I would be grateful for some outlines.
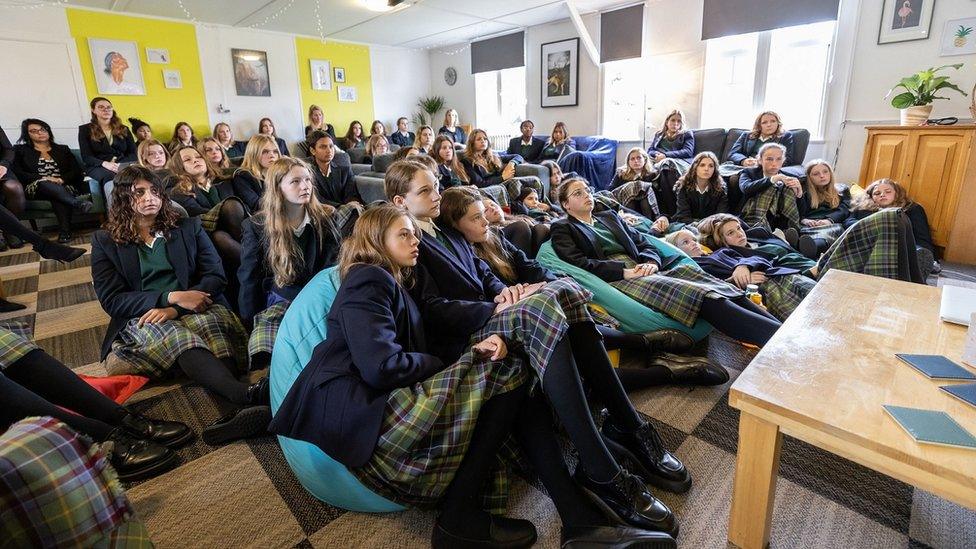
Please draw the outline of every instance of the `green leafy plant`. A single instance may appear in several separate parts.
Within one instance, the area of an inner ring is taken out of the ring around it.
[[[414,121],[419,126],[424,125],[428,125],[428,121],[432,122],[436,114],[444,108],[446,101],[442,96],[430,96],[419,99],[417,105],[421,110],[414,114]]]
[[[955,90],[964,96],[968,94],[950,81],[948,76],[936,76],[939,71],[949,68],[959,69],[964,65],[961,63],[949,65],[945,65],[935,68],[929,68],[918,72],[911,76],[904,78],[896,85],[889,90],[885,97],[886,100],[898,87],[907,90],[891,98],[891,105],[896,108],[902,109],[914,106],[922,106],[931,104],[937,99],[950,99],[946,97],[936,95],[940,90],[947,89]]]

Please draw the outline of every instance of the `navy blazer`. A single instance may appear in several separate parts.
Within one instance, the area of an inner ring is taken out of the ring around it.
[[[324,203],[337,207],[355,201],[363,203],[357,187],[350,167],[337,164],[334,158],[330,163],[330,173],[327,178],[312,158],[312,171],[319,200]]]
[[[593,229],[571,216],[566,217],[555,221],[551,225],[551,241],[553,249],[560,258],[570,264],[588,271],[608,282],[623,280],[624,262],[607,259]],[[663,270],[667,267],[653,246],[646,242],[638,232],[626,224],[615,212],[609,211],[593,212],[594,218],[603,221],[605,226],[613,233],[617,241],[624,249],[626,254],[638,263],[655,263]]]
[[[522,139],[521,135],[511,139],[508,146],[506,153],[510,155],[520,155],[526,162],[533,163],[537,162],[541,158],[542,151],[545,146],[545,141],[544,139],[533,136],[529,145],[523,151]]]
[[[775,265],[775,261],[768,259],[757,253],[750,253],[751,250],[740,248],[730,248],[726,247],[716,250],[711,254],[692,258],[705,272],[722,280],[730,279],[736,267],[743,265],[749,268],[750,272],[763,272],[769,276],[779,276],[802,273],[799,269]]]
[[[263,194],[264,190],[263,182],[256,177],[250,172],[244,169],[239,168],[234,173],[231,184],[234,194],[240,198],[251,212],[256,212],[260,210],[260,200]]]
[[[672,221],[689,223],[700,220],[717,213],[729,213],[729,205],[727,189],[723,182],[720,192],[715,193],[710,191],[703,194],[698,192],[693,183],[677,190],[676,195],[676,212]]]
[[[438,134],[443,134],[451,138],[455,143],[462,144],[466,144],[466,136],[463,129],[459,126],[456,126],[454,132],[449,131],[446,126],[442,126],[438,131]]]
[[[255,315],[265,309],[269,292],[273,292],[289,301],[293,301],[304,286],[320,271],[337,263],[340,241],[338,231],[328,217],[316,231],[314,227],[306,227],[304,231],[311,231],[311,238],[307,239],[301,255],[303,263],[298,266],[296,279],[290,284],[282,287],[274,284],[274,276],[268,266],[268,252],[269,244],[264,230],[265,214],[257,214],[245,220],[242,225],[241,260],[238,272],[238,279],[240,284],[239,299],[240,317],[249,324]]]
[[[274,137],[274,139],[278,148],[279,152],[282,156],[291,156],[287,146],[286,142],[282,138],[278,137]]]
[[[817,209],[812,209],[810,199],[810,193],[805,191],[803,195],[797,202],[799,213],[801,219],[826,219],[839,224],[844,222],[850,215],[850,207],[851,199],[849,187],[845,185],[835,184],[840,196],[840,200],[839,205],[835,208],[830,208],[824,205],[820,205]]]
[[[729,160],[735,164],[741,165],[746,158],[755,157],[763,144],[773,142],[783,144],[786,148],[786,152],[783,165],[788,166],[794,165],[794,138],[792,132],[786,131],[780,136],[769,139],[764,142],[757,138],[749,138],[750,131],[742,133],[735,142],[729,152]]]
[[[110,161],[114,158],[116,163],[137,162],[136,145],[132,135],[128,128],[124,128],[124,136],[114,136],[111,146],[103,135],[102,139],[93,140],[91,136],[91,122],[79,126],[78,140],[81,158],[87,168],[101,168],[102,162]]]
[[[744,201],[752,197],[773,186],[782,187],[785,185],[781,182],[772,182],[769,177],[765,176],[762,167],[757,165],[753,167],[742,170],[739,177],[739,189],[742,195]],[[798,209],[801,208],[800,203],[802,198],[795,198]],[[794,176],[782,169],[779,173],[789,176]]]
[[[335,143],[336,137],[334,128],[332,124],[326,123],[323,131],[328,134],[332,138]],[[312,131],[311,126],[307,124],[304,129],[304,136],[308,137]]]
[[[511,266],[515,272],[516,280],[506,280],[500,273],[492,271],[498,278],[508,285],[513,285],[517,283],[526,283],[531,284],[541,282],[553,282],[559,277],[553,272],[533,258],[529,258],[522,249],[512,243],[500,231],[496,233],[500,238],[502,246]]]
[[[461,163],[469,179],[469,184],[482,188],[494,185],[501,184],[503,181],[501,169],[496,172],[490,172],[482,166],[474,164],[465,158],[461,158]]]
[[[59,144],[53,144],[49,154],[56,164],[65,183],[79,191],[85,191],[81,194],[87,194],[87,190],[83,187],[84,173],[76,158],[68,146]],[[30,144],[21,144],[14,147],[15,155],[12,169],[21,183],[26,186],[42,178],[37,170],[40,153]]]
[[[456,186],[467,185],[454,171],[449,168],[447,164],[438,164],[438,173],[440,188],[441,192],[442,190]]]
[[[664,136],[664,131],[658,131],[655,135],[647,151],[653,160],[655,154],[660,153],[669,158],[688,160],[692,160],[695,155],[695,138],[692,131],[688,130],[678,133],[672,142],[675,149],[667,150],[658,148]]]
[[[232,146],[226,149],[225,148],[225,153],[228,158],[236,158],[243,157],[247,146],[247,141],[237,141],[235,140]]]
[[[398,145],[401,147],[408,147],[412,145],[415,140],[416,136],[414,132],[410,132],[408,131],[406,136],[402,135],[398,130],[392,133],[389,137],[391,143]]]
[[[418,309],[408,293],[397,284],[391,274],[376,265],[353,266],[342,281],[327,317],[327,338],[315,347],[310,360],[288,392],[269,426],[269,430],[276,434],[314,444],[332,458],[348,467],[361,467],[369,461],[378,440],[389,396],[392,391],[421,382],[442,370],[446,363],[427,352],[424,329]]]
[[[170,191],[171,198],[186,210],[187,214],[191,217],[195,217],[204,214],[211,210],[213,206],[209,204],[209,199],[199,188],[195,187],[192,195],[174,192],[175,176],[171,176],[166,186]],[[216,189],[219,197],[220,201],[236,196],[233,184],[229,181],[221,179],[217,179],[212,182],[212,187]]]
[[[137,243],[117,244],[106,230],[98,230],[92,236],[91,267],[94,289],[101,306],[111,318],[101,349],[101,360],[105,359],[118,332],[130,319],[139,317],[149,310],[157,307],[163,292],[152,290],[143,290]],[[198,290],[209,293],[214,302],[229,306],[222,293],[227,283],[220,258],[197,218],[181,218],[167,237],[166,246],[167,255],[179,282],[181,290]],[[187,311],[176,308],[181,314]]]

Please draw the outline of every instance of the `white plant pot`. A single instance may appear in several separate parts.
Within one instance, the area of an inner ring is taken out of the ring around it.
[[[903,126],[919,126],[925,123],[928,119],[933,108],[932,104],[908,107],[900,110],[900,124]]]

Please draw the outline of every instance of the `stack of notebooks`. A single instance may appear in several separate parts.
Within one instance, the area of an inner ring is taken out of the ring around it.
[[[976,450],[976,438],[947,414],[941,411],[910,408],[890,405],[884,405],[884,410],[919,443],[924,443],[971,449]],[[932,380],[976,381],[976,375],[941,355],[895,354],[898,358]],[[966,383],[953,385],[939,386],[942,391],[976,408],[976,383]]]

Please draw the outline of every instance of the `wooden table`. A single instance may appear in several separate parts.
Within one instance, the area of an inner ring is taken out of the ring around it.
[[[732,385],[729,396],[730,405],[740,410],[739,439],[728,540],[742,548],[760,548],[768,545],[782,437],[789,435],[966,507],[976,508],[976,451],[918,444],[881,408],[885,404],[940,410],[949,413],[965,428],[976,435],[976,409],[942,392],[937,386],[953,382],[932,382],[896,358],[895,353],[942,354],[959,363],[967,329],[939,320],[941,289],[834,270],[829,272]]]

